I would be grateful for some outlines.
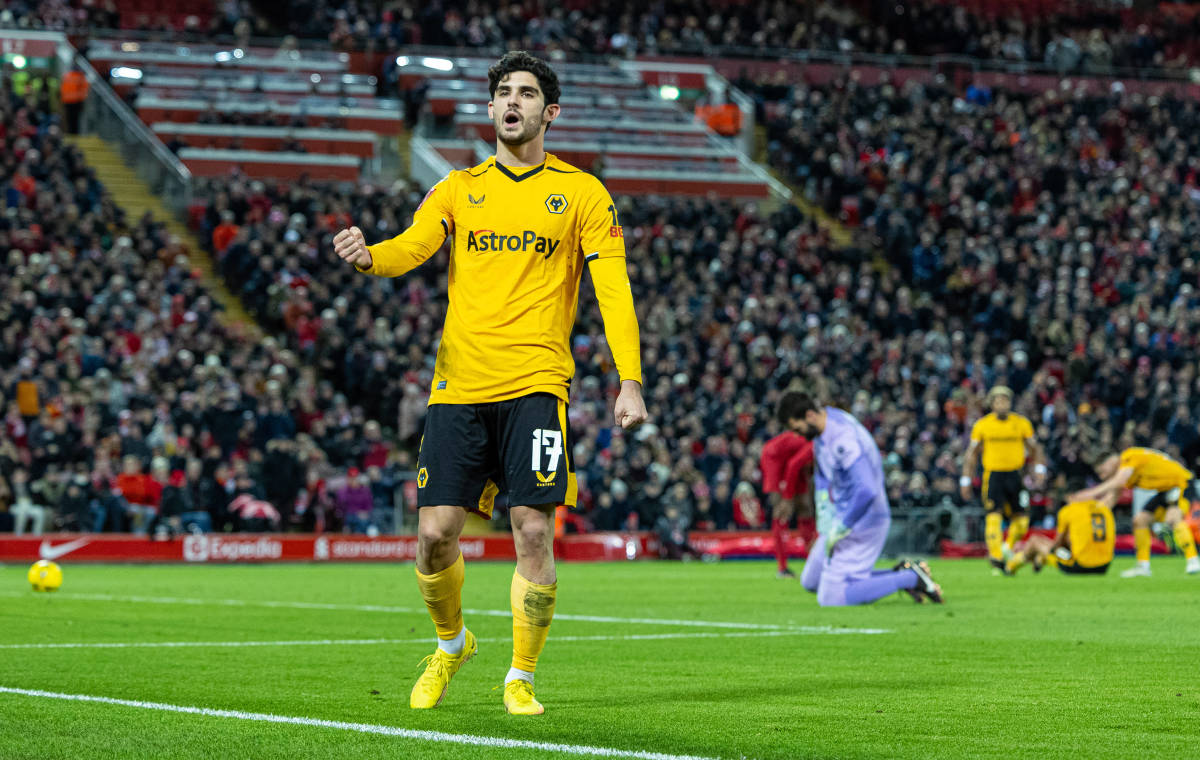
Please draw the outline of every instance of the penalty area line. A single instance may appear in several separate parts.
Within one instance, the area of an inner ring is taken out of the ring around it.
[[[603,747],[523,740],[466,734],[456,734],[437,731],[407,729],[401,727],[222,709],[207,708],[145,701],[0,686],[0,694],[67,701],[100,704],[163,712],[255,722],[281,724],[330,729],[385,736],[432,743],[520,750],[530,750],[586,757],[624,758],[635,760],[719,760],[718,758]]]
[[[434,640],[430,637],[400,639],[390,638],[344,639],[216,641],[70,642],[47,642],[0,644],[0,650],[80,649],[186,648],[292,647],[297,646],[351,646],[432,644]],[[855,634],[870,635],[892,633],[886,629],[841,629],[814,627],[805,627],[780,631],[692,632],[680,633],[574,636],[551,636],[549,641],[555,643],[694,639],[770,637]],[[482,637],[477,639],[480,643],[509,643],[509,638]]]

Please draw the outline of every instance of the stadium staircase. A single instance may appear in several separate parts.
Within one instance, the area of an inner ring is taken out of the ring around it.
[[[786,177],[768,163],[767,156],[767,146],[766,127],[760,124],[756,127],[754,160],[768,171],[772,177],[789,188],[792,192],[791,201],[802,213],[816,221],[819,227],[826,231],[837,248],[846,248],[853,243],[855,235],[851,229],[817,205],[807,201],[800,189],[791,183]]]
[[[214,272],[213,262],[200,240],[166,208],[164,204],[124,161],[119,153],[101,138],[93,135],[76,135],[67,137],[84,155],[89,166],[93,168],[98,179],[113,196],[118,205],[124,209],[131,220],[139,219],[147,213],[164,224],[168,232],[183,241],[188,251],[188,260],[201,274],[205,289],[215,297],[223,311],[223,321],[228,325],[240,324],[254,337],[262,336],[262,329]]]

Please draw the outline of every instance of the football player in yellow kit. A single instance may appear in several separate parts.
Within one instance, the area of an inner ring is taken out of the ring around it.
[[[1194,538],[1184,517],[1188,510],[1189,498],[1196,498],[1196,482],[1192,472],[1163,452],[1143,447],[1131,447],[1118,454],[1114,453],[1104,457],[1095,469],[1102,482],[1075,495],[1072,499],[1080,501],[1105,498],[1109,494],[1118,494],[1127,487],[1133,490],[1134,529],[1136,565],[1122,573],[1122,577],[1150,576],[1151,526],[1154,522],[1165,522],[1172,531],[1175,541],[1187,560],[1186,569],[1187,574],[1200,573],[1200,564]]]
[[[451,677],[478,651],[475,636],[464,626],[461,601],[464,569],[458,540],[469,510],[490,517],[495,496],[506,491],[517,559],[510,590],[514,640],[512,664],[505,681],[503,704],[510,714],[532,715],[544,712],[533,691],[534,670],[546,639],[556,600],[556,574],[553,553],[554,509],[559,505],[574,505],[577,493],[567,422],[568,391],[575,368],[569,346],[583,269],[589,269],[622,386],[614,407],[615,423],[630,430],[648,418],[642,395],[639,332],[627,272],[623,234],[612,199],[598,179],[544,151],[545,132],[560,112],[558,78],[547,63],[521,50],[506,54],[489,71],[490,112],[497,136],[496,154],[474,168],[452,172],[430,189],[405,233],[369,247],[361,230],[354,226],[335,235],[335,253],[366,274],[395,278],[417,267],[450,239],[449,306],[438,351],[425,430],[418,458],[418,510],[417,582],[437,632],[438,646],[410,694],[412,708],[435,708],[444,697]]]
[[[1012,391],[1004,386],[996,386],[989,391],[987,399],[992,411],[974,424],[970,434],[970,444],[964,457],[960,487],[963,501],[970,499],[977,459],[982,448],[983,471],[981,497],[985,510],[985,539],[991,564],[1001,571],[1012,554],[1012,547],[1025,536],[1029,525],[1028,508],[1029,496],[1024,483],[1024,468],[1032,460],[1035,483],[1041,485],[1047,472],[1041,447],[1036,440],[1032,425],[1028,418],[1012,411]],[[1003,523],[1006,518],[1009,523],[1006,538]]]
[[[1023,547],[1007,561],[1006,572],[1012,574],[1027,563],[1031,563],[1037,572],[1046,564],[1056,565],[1062,572],[1070,574],[1106,574],[1114,555],[1115,535],[1112,507],[1117,497],[1109,493],[1102,501],[1072,501],[1059,510],[1057,517],[1057,535],[1053,540],[1041,535],[1031,535],[1025,542]]]

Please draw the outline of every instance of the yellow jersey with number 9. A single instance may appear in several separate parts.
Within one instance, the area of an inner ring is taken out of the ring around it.
[[[1111,562],[1114,555],[1115,531],[1113,514],[1110,508],[1100,502],[1092,501],[1071,502],[1059,510],[1057,517],[1057,530],[1060,535],[1066,532],[1069,537],[1069,546],[1072,558],[1067,564],[1074,564],[1086,568],[1100,567]]]

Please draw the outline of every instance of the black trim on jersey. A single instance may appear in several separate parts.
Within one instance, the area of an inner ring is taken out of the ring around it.
[[[481,176],[487,172],[491,168],[491,164],[485,168],[480,173],[476,174],[471,174],[468,169],[468,174],[473,177],[477,177]]]
[[[520,182],[539,173],[545,168],[545,164],[541,165],[522,175],[517,175],[500,163],[496,162],[494,165],[504,174],[515,182]]]
[[[443,217],[440,221],[444,229],[445,235],[449,237],[449,229],[446,221]]]
[[[566,174],[573,173],[581,173],[581,170],[576,169],[576,170],[571,171],[559,169],[552,167],[547,166],[546,169],[553,172]]]
[[[590,263],[591,261],[596,260],[599,256],[599,252],[594,252],[585,256],[585,261]]]

